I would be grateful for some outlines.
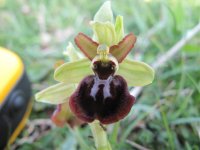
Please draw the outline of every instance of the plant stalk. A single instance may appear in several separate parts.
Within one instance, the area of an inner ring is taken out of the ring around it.
[[[112,149],[109,142],[107,138],[107,135],[103,126],[102,124],[101,126],[99,121],[95,121],[89,124],[94,138],[95,144],[97,150],[112,150]]]

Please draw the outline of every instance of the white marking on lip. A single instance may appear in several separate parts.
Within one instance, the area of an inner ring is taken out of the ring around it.
[[[113,78],[112,76],[109,76],[109,78],[105,80],[102,80],[98,78],[100,77],[96,76],[94,78],[94,84],[92,88],[91,89],[90,96],[92,96],[96,102],[96,95],[99,89],[99,85],[104,85],[103,90],[103,98],[106,99],[107,97],[111,97],[110,88],[110,84]]]

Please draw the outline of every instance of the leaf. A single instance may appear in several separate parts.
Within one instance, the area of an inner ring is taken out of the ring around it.
[[[94,21],[101,22],[108,22],[106,21],[112,22],[113,20],[113,13],[111,7],[111,2],[109,1],[105,2],[104,3],[97,12],[94,17]]]
[[[152,83],[152,82],[154,78],[154,72],[153,68],[148,65],[145,63],[137,61],[134,61],[126,59],[122,62],[124,63],[119,64],[119,69],[117,73],[115,74],[118,74],[124,77],[126,80],[129,86],[143,86]]]
[[[91,22],[91,26],[92,26],[95,37],[97,40],[99,44],[104,44],[108,46],[108,47],[112,45],[114,45],[118,43],[117,40],[115,29],[115,27],[113,23],[109,22]]]
[[[36,93],[35,97],[36,101],[47,103],[54,104],[60,104],[66,102],[66,99],[71,96],[71,95],[74,91],[76,88],[75,84],[57,83],[59,84],[56,84],[45,89],[40,92]]]
[[[87,57],[91,60],[97,55],[97,48],[99,44],[93,41],[91,38],[84,34],[83,33],[79,33],[75,38],[75,42],[76,44],[79,48],[84,54]]]
[[[132,48],[133,48],[136,41],[136,37],[131,33],[129,34],[123,38],[124,39],[117,44],[119,45],[114,45],[110,47],[110,53],[117,59],[120,64],[123,60],[128,54]]]
[[[64,82],[68,84],[73,83],[79,83],[84,77],[88,75],[93,74],[92,69],[90,67],[90,60],[89,62],[87,58],[77,61],[66,63],[62,65],[55,70],[54,75],[55,80],[59,81],[60,82]]]

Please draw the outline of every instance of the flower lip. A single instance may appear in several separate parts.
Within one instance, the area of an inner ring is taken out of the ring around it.
[[[108,79],[109,76],[113,76],[118,69],[118,63],[116,59],[110,54],[106,54],[102,60],[102,57],[99,55],[98,55],[92,60],[91,67],[93,71],[99,78],[103,80]]]
[[[98,79],[97,76],[91,75],[84,78],[79,85],[77,89],[72,95],[70,98],[69,103],[71,111],[80,119],[86,122],[91,122],[97,119],[102,123],[104,124],[108,124],[116,122],[123,118],[130,112],[131,108],[135,101],[135,98],[131,95],[130,94],[128,90],[126,81],[124,80],[122,76],[116,75],[105,80]]]
[[[113,76],[116,70],[116,66],[112,61],[104,62],[100,61],[97,61],[93,62],[93,68],[92,68],[94,72],[99,78],[100,79],[104,80],[109,78],[109,76]]]

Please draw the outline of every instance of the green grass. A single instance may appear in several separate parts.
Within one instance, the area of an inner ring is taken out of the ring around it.
[[[136,149],[127,143],[127,139],[150,149],[155,149],[198,150],[200,146],[200,139],[198,131],[200,127],[200,85],[199,75],[200,69],[200,33],[185,45],[178,54],[171,59],[163,66],[156,71],[156,76],[153,84],[145,87],[128,117],[122,121],[118,125],[109,127],[108,133],[113,149],[120,150],[129,150]],[[21,0],[5,0],[5,4],[0,7],[0,45],[16,52],[24,61],[28,75],[32,82],[34,93],[54,83],[53,78],[53,67],[55,62],[61,59],[69,60],[61,54],[68,42],[73,40],[74,36],[79,32],[83,32],[89,35],[93,34],[88,23],[104,0],[98,1],[80,0],[74,1],[62,0],[58,1],[42,0],[44,1],[36,0],[29,1]],[[179,0],[139,0],[121,0],[112,2],[112,7],[115,15],[120,14],[124,16],[124,20],[126,33],[133,32],[139,37],[136,45],[130,56],[132,58],[139,54],[142,61],[149,63],[154,62],[157,57],[165,52],[175,44],[192,28],[199,22],[200,1],[196,0],[181,1]],[[19,146],[19,149],[65,149],[74,150],[87,145],[92,145],[94,139],[88,138],[91,134],[89,127],[85,126],[74,132],[69,131],[68,128],[54,128],[44,135],[40,137],[35,141],[30,143],[26,142]],[[54,106],[35,102],[30,120],[41,118],[48,118],[52,113]],[[18,141],[28,135],[26,129],[17,140]],[[116,133],[119,128],[118,136]]]

